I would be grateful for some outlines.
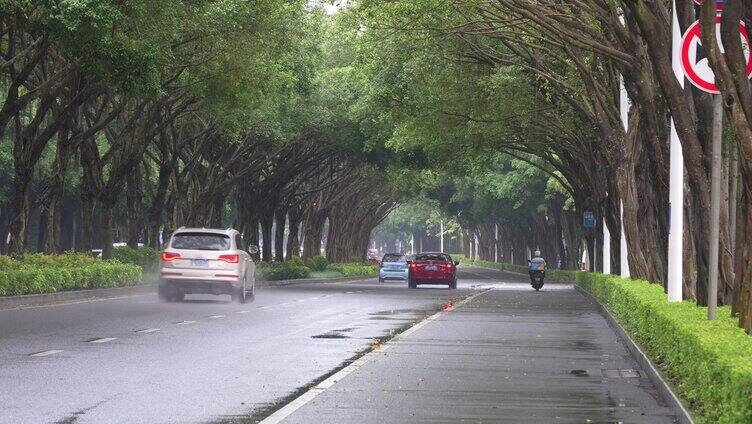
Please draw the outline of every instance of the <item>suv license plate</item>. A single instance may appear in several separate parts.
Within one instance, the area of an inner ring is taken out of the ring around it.
[[[192,265],[195,266],[208,266],[208,260],[206,259],[193,259],[192,261]]]
[[[433,265],[429,265],[425,267],[426,272],[427,271],[435,271],[437,270],[437,266]]]

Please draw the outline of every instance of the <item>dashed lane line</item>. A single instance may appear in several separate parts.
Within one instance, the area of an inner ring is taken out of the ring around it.
[[[225,316],[226,315],[216,314],[218,315],[213,315],[207,317],[210,319],[215,319],[224,318]]]
[[[181,321],[174,324],[178,325],[187,325],[196,323],[196,321],[187,320],[183,320],[185,321]]]
[[[101,338],[90,340],[87,342],[94,344],[98,344],[105,343],[116,340],[118,338],[108,337],[106,338]]]
[[[143,329],[135,331],[137,333],[145,334],[150,333],[152,333],[160,331],[160,329],[158,328],[146,328],[148,329]]]
[[[48,351],[44,351],[31,354],[28,356],[35,357],[43,357],[57,354],[63,352],[62,350],[46,350]]]

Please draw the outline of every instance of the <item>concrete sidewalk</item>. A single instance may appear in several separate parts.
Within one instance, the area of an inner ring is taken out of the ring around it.
[[[389,342],[389,348],[375,355],[359,368],[316,396],[282,421],[286,423],[512,423],[520,422],[625,423],[670,423],[678,421],[622,342],[589,300],[572,289],[545,289],[539,293],[529,290],[492,290],[422,326],[418,330]]]

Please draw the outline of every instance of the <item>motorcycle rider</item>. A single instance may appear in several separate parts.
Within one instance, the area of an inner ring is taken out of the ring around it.
[[[545,276],[546,265],[546,261],[541,256],[541,251],[537,250],[533,252],[533,256],[529,263],[529,274],[531,278],[531,283],[535,284],[536,275],[541,273]]]

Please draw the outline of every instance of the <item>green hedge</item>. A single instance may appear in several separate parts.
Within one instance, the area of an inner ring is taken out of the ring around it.
[[[140,247],[136,249],[125,246],[123,247],[114,247],[113,254],[115,260],[122,263],[138,265],[147,273],[157,273],[160,262],[160,251],[150,247]]]
[[[305,265],[313,271],[321,272],[326,270],[328,265],[329,265],[328,260],[323,256],[319,255],[310,258],[305,261]]]
[[[9,270],[0,271],[0,296],[5,296],[50,293],[61,291],[126,286],[139,284],[142,280],[142,269],[135,265],[99,261],[99,263],[91,263],[83,265],[71,266],[25,265]]]
[[[616,276],[579,272],[577,276],[577,285],[592,294],[604,304],[620,323],[644,349],[674,385],[678,394],[687,401],[696,421],[710,423],[752,423],[752,338],[736,325],[738,320],[731,318],[729,307],[718,308],[718,320],[712,321],[707,320],[707,308],[698,307],[691,302],[668,303],[662,286],[644,281],[624,279]]]
[[[330,264],[327,268],[327,270],[339,272],[344,277],[361,277],[374,276],[378,275],[379,269],[378,265],[362,262],[355,262],[353,263],[344,263]]]
[[[460,257],[460,261],[464,263],[511,272],[527,274],[529,270],[527,266],[507,263],[498,263],[482,260],[469,260],[463,257]],[[549,268],[546,271],[546,279],[550,281],[567,282],[575,282],[577,271],[553,269]]]
[[[311,273],[311,269],[304,265],[302,261],[299,257],[293,257],[286,261],[282,262],[261,262],[257,263],[257,275],[260,279],[268,281],[308,278]]]

